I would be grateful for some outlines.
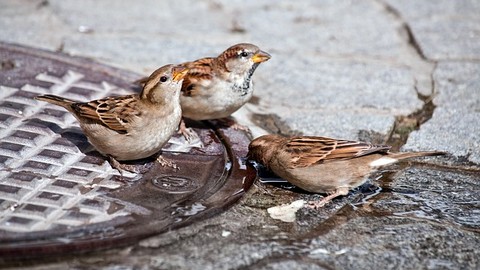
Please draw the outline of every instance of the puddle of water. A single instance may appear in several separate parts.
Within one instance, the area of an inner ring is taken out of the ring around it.
[[[387,168],[370,177],[370,184],[363,185],[357,190],[351,191],[343,200],[352,202],[352,196],[354,202],[341,205],[340,199],[318,211],[300,210],[300,219],[297,219],[295,227],[282,226],[283,230],[291,231],[290,238],[292,242],[302,240],[314,239],[327,234],[333,230],[360,217],[382,218],[389,217],[413,219],[446,227],[452,226],[458,229],[469,231],[480,232],[480,215],[479,198],[480,190],[476,192],[471,190],[478,186],[478,174],[449,169],[439,170],[433,165],[429,165],[405,162]],[[283,181],[260,166],[255,164],[263,183],[279,185],[275,183],[283,184]],[[434,181],[435,186],[431,185],[429,181]],[[457,181],[466,182],[463,184],[457,183]]]
[[[207,209],[207,206],[204,205],[198,202],[188,206],[176,208],[176,212],[182,215],[187,217],[189,216],[193,216]]]

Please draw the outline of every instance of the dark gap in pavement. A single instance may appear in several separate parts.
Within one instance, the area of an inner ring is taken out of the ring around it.
[[[404,145],[405,145],[411,132],[415,131],[420,129],[421,125],[426,122],[431,118],[436,107],[433,102],[433,96],[435,95],[425,96],[417,93],[419,99],[425,103],[422,108],[406,116],[402,115],[395,117],[395,121],[394,128],[391,134],[386,143],[386,144],[391,145],[393,151],[398,151]]]
[[[382,1],[378,1],[385,9],[385,10],[400,22],[402,30],[406,33],[407,43],[416,51],[420,58],[424,60],[428,60],[425,56],[419,44],[415,38],[415,37],[411,28],[408,24],[403,18],[399,11],[398,11],[393,7],[386,3]]]

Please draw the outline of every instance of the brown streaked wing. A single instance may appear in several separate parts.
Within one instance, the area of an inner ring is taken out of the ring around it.
[[[390,149],[390,146],[382,145],[378,145],[362,142],[343,140],[331,139],[333,138],[304,136],[305,137],[295,137],[289,140],[285,145],[285,149],[291,156],[291,168],[302,167],[306,167],[314,164],[318,164],[337,160],[348,159],[362,156],[377,152],[384,153]]]
[[[128,133],[127,126],[128,122],[130,122],[132,116],[137,116],[141,113],[135,109],[138,100],[136,95],[128,95],[130,96],[118,97],[111,97],[92,101],[85,103],[77,103],[72,106],[73,108],[80,116],[96,122],[109,128],[119,133],[124,134]]]
[[[198,94],[199,89],[200,89],[198,85],[200,81],[205,80],[212,80],[212,65],[215,58],[203,58],[195,61],[182,64],[184,66],[188,68],[189,70],[182,84],[182,95],[187,96],[194,96]]]

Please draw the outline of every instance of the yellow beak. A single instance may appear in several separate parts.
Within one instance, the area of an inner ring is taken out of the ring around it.
[[[181,80],[185,77],[189,70],[186,67],[182,66],[179,65],[174,67],[172,72],[173,74],[173,80],[175,81],[179,81]]]
[[[270,59],[271,57],[271,55],[263,51],[260,51],[253,55],[252,60],[255,63],[259,63],[264,62]]]

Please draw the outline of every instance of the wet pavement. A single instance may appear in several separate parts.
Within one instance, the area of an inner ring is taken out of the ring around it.
[[[265,133],[321,135],[391,144],[402,150],[444,150],[449,156],[410,161],[388,167],[372,176],[370,183],[344,197],[336,199],[321,210],[299,209],[294,222],[285,222],[270,218],[267,208],[303,199],[314,199],[322,196],[289,189],[284,185],[256,183],[239,203],[217,216],[143,240],[126,247],[84,255],[51,256],[39,261],[21,261],[9,266],[37,269],[93,268],[114,269],[191,269],[200,267],[208,269],[479,269],[480,237],[480,21],[480,5],[478,1],[391,1],[387,0],[353,1],[178,1],[174,3],[154,1],[121,2],[112,0],[104,1],[5,1],[0,2],[0,40],[91,58],[97,61],[145,75],[161,65],[215,55],[234,43],[252,42],[271,54],[273,58],[257,70],[254,76],[255,99],[235,115],[238,121],[251,127],[254,136]],[[9,63],[2,61],[1,72],[10,68]]]

